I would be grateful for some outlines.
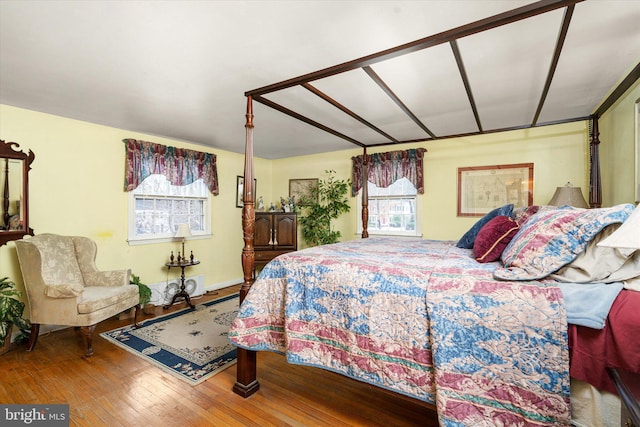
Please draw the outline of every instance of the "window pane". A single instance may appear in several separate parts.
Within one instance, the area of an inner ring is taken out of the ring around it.
[[[165,237],[173,235],[176,231],[179,225],[184,223],[189,224],[192,233],[206,233],[208,229],[207,225],[209,192],[201,179],[189,185],[180,187],[171,185],[165,177],[160,175],[151,175],[136,189],[132,192],[134,200],[133,207],[136,211],[132,213],[136,223],[133,228],[135,235],[129,238],[144,238]]]
[[[388,199],[369,199],[369,229],[380,231],[415,231],[415,198],[392,198]]]
[[[375,233],[376,232],[388,234],[413,234],[416,230],[416,205],[417,191],[414,185],[404,177],[387,188],[379,188],[372,183],[368,183],[369,199],[369,207],[368,230]]]

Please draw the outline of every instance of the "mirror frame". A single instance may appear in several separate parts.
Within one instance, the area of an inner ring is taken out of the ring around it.
[[[35,158],[34,154],[30,149],[27,155],[22,150],[18,151],[19,144],[14,142],[6,142],[0,139],[0,159],[15,159],[23,161],[22,182],[23,180],[22,203],[22,209],[24,216],[22,220],[24,227],[20,230],[4,230],[0,231],[0,247],[10,241],[18,240],[22,239],[25,235],[34,235],[33,229],[29,227],[29,210],[28,173],[31,168],[31,164]]]

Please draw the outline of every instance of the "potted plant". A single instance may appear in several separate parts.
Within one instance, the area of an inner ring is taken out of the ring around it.
[[[138,286],[139,292],[139,302],[143,310],[147,314],[155,314],[155,306],[152,304],[150,304],[152,293],[150,288],[145,284],[141,282],[140,277],[132,273],[130,279],[130,284],[134,284]]]
[[[0,354],[7,353],[11,341],[12,329],[14,325],[20,329],[20,333],[16,339],[16,342],[22,342],[28,338],[30,331],[30,322],[22,317],[26,305],[18,299],[22,297],[21,291],[17,290],[14,282],[9,280],[7,276],[0,280],[0,344],[2,344],[2,349],[0,349]]]
[[[325,180],[319,180],[317,187],[312,188],[309,196],[302,199],[300,203],[305,209],[305,215],[300,218],[300,222],[302,226],[303,237],[308,244],[313,245],[321,245],[325,244],[336,243],[341,236],[340,231],[333,230],[331,226],[331,220],[337,218],[344,213],[349,212],[350,208],[347,197],[351,184],[349,179],[341,180],[335,178],[335,171],[331,170],[325,170],[329,177]]]

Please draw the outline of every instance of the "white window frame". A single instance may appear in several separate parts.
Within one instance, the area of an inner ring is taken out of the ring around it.
[[[140,198],[161,200],[162,199],[185,200],[203,200],[203,220],[204,230],[191,230],[192,236],[190,239],[204,239],[212,236],[211,225],[211,195],[209,191],[206,191],[206,197],[202,196],[185,196],[165,194],[142,194],[134,190],[128,192],[128,243],[131,245],[137,245],[169,242],[173,242],[175,232],[140,236],[136,236],[136,199]]]
[[[371,200],[374,199],[384,200],[399,199],[414,199],[415,213],[415,229],[410,231],[399,231],[385,230],[381,231],[368,228],[369,235],[390,236],[422,237],[421,220],[421,214],[420,216],[422,198],[416,192],[415,196],[411,194],[387,196],[373,196],[369,195],[369,206],[371,206]],[[357,229],[357,233],[361,234],[363,230],[361,214],[362,210],[362,188],[357,194],[357,208],[358,212]],[[372,214],[370,210],[368,214]]]

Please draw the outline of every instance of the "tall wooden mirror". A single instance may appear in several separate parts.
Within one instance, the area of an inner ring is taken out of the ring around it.
[[[28,173],[35,156],[31,149],[27,155],[22,151],[18,151],[19,143],[0,141],[0,246],[10,241],[22,239],[25,235],[34,235],[33,229],[29,227]]]

